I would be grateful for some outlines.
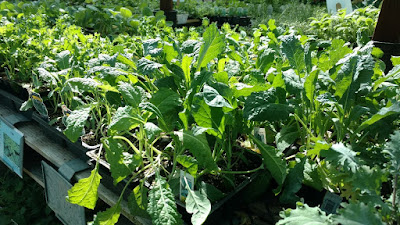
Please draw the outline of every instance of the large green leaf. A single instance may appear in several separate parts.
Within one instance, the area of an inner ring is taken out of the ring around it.
[[[69,79],[65,82],[64,87],[62,90],[62,92],[71,91],[75,93],[92,92],[94,92],[96,89],[100,84],[100,83],[93,79],[89,78],[83,78],[75,77]]]
[[[234,86],[233,92],[235,97],[237,98],[242,96],[246,97],[250,95],[254,92],[259,92],[268,90],[270,87],[270,85],[266,84],[257,84],[253,86],[247,84],[241,83],[235,83]]]
[[[126,104],[131,106],[137,108],[141,102],[142,102],[145,97],[145,93],[144,89],[138,86],[134,86],[131,84],[123,82],[120,82],[118,86],[118,90],[121,94]]]
[[[184,224],[177,210],[174,196],[168,184],[163,177],[157,175],[155,179],[153,188],[149,192],[149,198],[148,196],[149,201],[147,211],[151,218],[154,225],[177,225]]]
[[[191,214],[193,214],[191,218],[191,223],[194,225],[200,225],[204,223],[208,216],[211,211],[211,203],[207,198],[207,194],[203,191],[194,191],[187,187],[188,191],[188,195],[185,201],[186,205],[186,211]]]
[[[305,58],[304,49],[300,42],[295,35],[285,35],[280,38],[282,42],[281,49],[281,50],[285,55],[287,57],[292,68],[298,71],[298,73],[299,73],[305,69]]]
[[[119,107],[116,112],[113,116],[110,123],[108,131],[110,134],[114,134],[121,131],[129,131],[135,128],[141,124],[145,124],[143,119],[132,106],[126,106],[124,107]]]
[[[355,132],[356,133],[358,133],[367,127],[382,119],[391,115],[398,114],[400,113],[400,104],[399,102],[395,102],[395,103],[388,107],[381,108],[379,111],[370,118],[362,123],[359,127]]]
[[[183,59],[182,60],[182,69],[184,73],[185,79],[188,84],[190,84],[191,80],[191,64],[193,60],[193,57],[189,57],[188,55],[184,55]]]
[[[275,136],[275,140],[277,147],[277,149],[281,152],[282,152],[291,145],[292,145],[299,136],[297,125],[295,123],[289,126],[284,126],[279,133]]]
[[[333,216],[329,215],[327,216],[325,212],[321,211],[322,210],[317,207],[310,207],[306,204],[298,203],[296,209],[288,209],[280,213],[280,216],[283,218],[275,224],[278,225],[328,225],[333,224],[333,222],[331,218]]]
[[[168,115],[169,113],[173,113],[178,110],[182,103],[182,100],[180,99],[180,95],[176,92],[170,89],[165,88],[161,88],[154,94],[153,95],[150,101],[152,103],[159,109],[164,116],[164,117]]]
[[[263,163],[265,167],[269,170],[272,176],[280,186],[284,183],[287,174],[286,161],[280,156],[278,152],[274,147],[264,144],[264,143],[253,136],[250,136],[251,138],[260,150],[263,158]]]
[[[212,171],[213,170],[218,170],[218,168],[211,154],[211,150],[208,142],[204,133],[202,133],[202,130],[197,130],[193,131],[176,131],[175,134],[179,137],[180,141],[182,141],[185,148],[189,149],[189,150],[197,160],[199,163],[199,165]]]
[[[90,105],[85,105],[80,108],[75,110],[67,117],[66,122],[67,127],[64,131],[64,133],[72,142],[76,142],[81,135],[83,134],[83,130],[86,122],[90,114],[90,112],[92,108]]]
[[[306,158],[303,158],[300,162],[295,165],[295,167],[290,170],[286,180],[285,182],[284,189],[280,198],[280,201],[285,204],[295,203],[297,201],[301,199],[295,194],[301,189],[304,176],[304,168],[306,160]]]
[[[143,55],[145,56],[150,55],[154,57],[160,55],[162,53],[162,49],[158,47],[160,40],[161,39],[151,39],[143,41]]]
[[[113,225],[117,223],[120,216],[121,210],[120,204],[117,204],[110,208],[109,207],[106,211],[100,212],[98,213],[94,221],[94,225]]]
[[[270,89],[270,90],[262,92],[253,93],[246,99],[243,113],[245,118],[249,120],[262,122],[264,121],[268,121],[272,122],[281,120],[285,120],[289,118],[289,114],[291,111],[291,107],[285,104],[280,104],[277,94],[276,89]]]
[[[98,166],[97,166],[91,171],[91,175],[89,177],[81,179],[69,190],[68,191],[67,201],[73,204],[76,204],[90,209],[94,209],[94,206],[95,208],[98,197],[98,188],[100,184],[101,176],[98,172]]]
[[[120,10],[121,15],[126,18],[128,18],[132,16],[132,14],[131,10],[125,7],[121,7]]]
[[[286,89],[289,94],[295,95],[299,95],[302,90],[303,90],[304,86],[304,79],[301,79],[296,73],[293,69],[288,69],[290,70],[285,71],[282,73],[282,77],[284,81]]]
[[[70,52],[68,49],[57,54],[56,57],[55,62],[56,60],[57,65],[61,70],[66,69],[70,67],[71,58],[73,58],[70,56]]]
[[[187,171],[188,172],[194,177],[196,177],[198,169],[198,163],[196,159],[190,156],[186,155],[178,155],[176,159],[178,163],[182,165]]]
[[[48,72],[46,69],[42,68],[38,68],[39,77],[43,80],[52,85],[56,85],[57,83],[56,76],[52,73]]]
[[[134,154],[129,153],[124,145],[118,140],[114,140],[111,136],[103,141],[106,152],[106,157],[107,161],[110,165],[111,174],[114,179],[114,184],[118,183],[132,173],[141,162],[141,156]]]
[[[358,170],[359,166],[359,163],[357,158],[356,157],[357,153],[352,150],[348,147],[346,147],[343,143],[333,144],[332,147],[328,150],[324,150],[320,152],[321,157],[326,157],[326,160],[331,161],[335,163],[339,166],[340,166],[347,171],[350,171],[354,173]]]
[[[316,85],[318,78],[319,70],[313,70],[306,78],[304,83],[304,87],[306,95],[306,96],[310,102],[312,102],[314,101],[314,97],[316,89]]]
[[[138,68],[139,72],[145,75],[150,75],[148,76],[154,75],[154,74],[156,71],[157,70],[163,66],[162,64],[154,62],[154,61],[149,60],[145,58],[140,58],[138,62]]]
[[[213,128],[206,131],[208,132],[208,133],[215,136],[220,136],[218,137],[222,138],[221,133],[224,132],[225,128],[225,121],[224,114],[222,108],[220,108],[210,107],[203,99],[196,97],[192,106],[193,106],[192,111],[192,115],[195,121],[199,126],[207,128]]]
[[[334,221],[337,223],[349,225],[382,225],[387,224],[382,221],[382,220],[379,214],[375,212],[374,206],[369,204],[367,205],[361,202],[359,203],[354,203],[346,204],[348,203],[343,203],[344,208],[339,210],[339,215],[335,216],[334,217]]]
[[[197,67],[197,71],[200,71],[201,68],[206,66],[211,60],[215,58],[221,53],[224,51],[226,44],[224,41],[224,38],[222,34],[220,34],[216,24],[211,24],[205,31],[203,35],[203,39],[204,43],[201,47],[199,54]]]
[[[136,64],[135,62],[120,54],[117,56],[117,60],[125,64],[130,66],[132,68],[136,70],[137,68]]]
[[[256,68],[260,69],[261,72],[266,73],[273,63],[275,58],[275,51],[269,48],[263,50],[259,55],[256,62]]]
[[[203,92],[202,92],[204,100],[205,100],[206,104],[212,107],[223,107],[232,108],[232,106],[225,100],[223,96],[219,94],[217,90],[212,87],[208,86],[209,85],[204,85]]]

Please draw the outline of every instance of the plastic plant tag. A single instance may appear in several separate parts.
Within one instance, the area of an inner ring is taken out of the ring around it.
[[[342,197],[328,191],[325,195],[321,206],[321,210],[322,210],[329,214],[334,214],[340,205],[340,204],[342,201]]]
[[[68,191],[72,186],[67,180],[52,167],[46,163],[47,162],[42,161],[42,169],[45,182],[45,187],[46,201],[49,207],[54,211],[56,215],[64,225],[86,225],[85,216],[85,212],[83,207],[78,205],[72,204],[66,201],[66,196],[68,195]]]
[[[265,128],[263,128],[255,127],[253,133],[254,131],[254,137],[261,141],[265,144],[267,144],[266,136],[266,132]]]
[[[188,183],[188,185],[192,191],[194,188],[194,177],[188,173],[185,173],[187,172],[181,170],[180,173],[180,193],[179,191],[180,200],[183,202],[185,202],[186,198],[188,194],[188,192],[187,185]],[[187,181],[187,184],[186,183]]]
[[[31,92],[30,97],[32,101],[34,108],[38,111],[40,115],[46,118],[48,118],[48,112],[46,107],[44,103],[42,98],[41,98],[40,94],[33,92]]]
[[[327,0],[327,5],[328,13],[332,14],[336,14],[339,9],[346,9],[346,14],[350,14],[353,10],[352,9],[352,5],[351,0]]]
[[[22,178],[23,176],[23,157],[24,137],[23,133],[8,123],[4,118],[0,117],[0,160],[6,165],[14,172]]]

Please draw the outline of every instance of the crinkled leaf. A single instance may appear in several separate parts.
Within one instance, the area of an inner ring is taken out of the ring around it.
[[[281,50],[288,59],[290,64],[292,68],[298,71],[299,73],[305,69],[305,60],[304,49],[300,42],[295,35],[285,35],[280,38],[282,42],[281,49]]]
[[[357,158],[356,157],[357,153],[348,147],[347,147],[342,143],[337,143],[339,144],[335,144],[328,150],[324,150],[320,152],[320,153],[322,157],[326,157],[326,160],[333,162],[340,166],[347,171],[350,171],[354,173],[358,170],[359,166],[359,163]]]
[[[163,67],[163,65],[147,59],[145,58],[140,58],[138,62],[138,68],[139,72],[145,75],[154,75],[155,71],[162,67]]]
[[[260,69],[261,72],[266,73],[272,65],[274,61],[276,52],[270,48],[266,48],[268,49],[263,50],[259,56],[258,57],[256,63],[256,68]]]
[[[74,77],[76,78],[71,78],[67,80],[63,89],[62,92],[71,91],[75,93],[92,92],[94,92],[96,89],[100,84],[100,83],[93,79],[89,78],[84,78]]]
[[[262,92],[253,93],[246,99],[243,113],[245,118],[249,120],[262,122],[264,121],[268,121],[272,122],[276,121],[285,120],[289,118],[289,114],[291,111],[291,107],[285,104],[280,104],[277,94],[276,89],[270,89],[270,90]]]
[[[146,95],[144,89],[138,86],[134,86],[131,84],[123,82],[120,82],[118,86],[118,90],[121,94],[126,104],[129,105],[133,107],[138,107],[141,102],[142,102]]]
[[[286,89],[289,94],[298,95],[303,89],[304,83],[304,79],[301,79],[292,68],[288,70],[283,72],[282,77],[285,83]]]
[[[64,133],[72,142],[76,142],[81,135],[83,134],[83,130],[86,122],[90,114],[90,112],[92,108],[89,104],[75,110],[67,117],[66,122],[67,127],[64,131]]]
[[[117,204],[112,207],[105,210],[107,211],[99,212],[94,220],[94,225],[113,225],[117,223],[121,213],[121,208],[120,204]]]
[[[145,56],[150,55],[154,57],[160,55],[162,53],[162,49],[158,47],[160,40],[161,39],[151,39],[143,41],[143,55]]]
[[[100,184],[101,176],[98,172],[98,166],[97,166],[91,171],[91,175],[89,177],[81,179],[69,190],[68,191],[67,201],[73,204],[76,204],[85,207],[89,209],[94,209],[95,206],[98,198],[98,188]]]
[[[198,58],[197,71],[200,71],[201,68],[206,66],[211,60],[215,58],[221,53],[224,51],[226,45],[224,41],[224,35],[220,34],[216,24],[211,24],[205,31],[203,35],[203,39],[204,43],[201,47]]]
[[[335,216],[334,217],[334,221],[337,223],[349,225],[381,225],[386,224],[381,219],[380,215],[375,211],[374,206],[369,204],[367,205],[361,202],[357,203],[353,203],[347,204],[348,203],[343,203],[344,208],[339,210],[339,215]]]
[[[277,154],[279,154],[277,150],[273,147],[265,144],[263,142],[252,136],[250,136],[253,141],[257,146],[259,148],[263,158],[263,163],[265,167],[269,170],[272,176],[280,186],[284,183],[287,173],[286,166],[286,162],[283,158]]]
[[[321,209],[317,207],[310,207],[306,204],[298,203],[296,209],[285,209],[287,210],[281,212],[280,215],[283,218],[277,222],[276,225],[326,225],[333,224],[332,222],[331,215],[327,216],[325,212],[321,211]]]
[[[208,199],[206,193],[202,191],[194,191],[187,187],[188,191],[188,195],[185,201],[186,205],[186,210],[189,214],[193,214],[191,218],[191,223],[194,225],[200,225],[204,223],[208,216],[211,211],[211,203]]]
[[[46,70],[47,69],[42,68],[38,68],[39,77],[48,83],[50,83],[52,85],[56,85],[57,81],[54,75]]]
[[[183,143],[184,147],[188,149],[193,155],[199,163],[199,165],[212,171],[213,170],[218,170],[218,168],[211,154],[211,150],[208,142],[204,133],[200,132],[184,131],[176,131],[175,133]]]
[[[143,120],[139,114],[130,106],[127,106],[123,107],[119,107],[116,112],[113,116],[110,123],[108,131],[110,134],[114,134],[121,131],[129,131],[144,123]]]
[[[156,176],[153,188],[149,192],[148,200],[149,200],[147,211],[151,218],[154,225],[178,225],[183,224],[181,217],[178,212],[177,209],[174,196],[168,184],[162,176]]]
[[[57,54],[56,57],[55,62],[56,60],[57,65],[61,70],[66,69],[70,67],[70,61],[71,57],[70,56],[70,52],[68,49]]]

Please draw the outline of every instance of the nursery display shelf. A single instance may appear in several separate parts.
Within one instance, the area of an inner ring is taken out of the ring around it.
[[[52,140],[51,136],[45,134],[36,122],[32,121],[27,122],[21,122],[16,124],[15,127],[24,134],[25,145],[36,152],[47,161],[54,165],[57,169],[69,161],[78,158],[67,149]],[[100,183],[98,190],[98,194],[99,198],[112,207],[118,200],[119,196],[109,189]],[[136,217],[130,214],[127,201],[123,200],[121,203],[121,209],[122,215],[126,217],[131,222],[135,224],[146,225],[151,223],[150,221],[139,217]],[[24,172],[35,180],[40,185],[44,188],[44,181],[39,161],[36,166],[30,166],[30,168],[24,168]],[[0,102],[0,116],[5,117],[9,115],[17,113],[15,110],[11,109]],[[83,171],[76,173],[73,178],[77,180],[91,176],[90,175],[90,168]],[[0,96],[4,97],[5,92],[0,89]],[[28,162],[25,162],[26,165]]]

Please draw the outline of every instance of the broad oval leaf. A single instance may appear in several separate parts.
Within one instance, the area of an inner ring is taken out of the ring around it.
[[[91,109],[92,109],[90,105],[86,105],[82,107],[73,111],[72,112],[67,118],[66,121],[66,128],[64,131],[64,133],[72,142],[76,142],[81,135],[83,134],[83,130],[86,122],[90,114]]]
[[[289,105],[277,103],[279,102],[275,89],[270,90],[263,92],[252,93],[246,100],[244,109],[243,114],[246,119],[254,121],[261,121],[259,122],[268,121],[272,122],[276,121],[285,120],[289,118],[289,113],[293,110]]]
[[[226,44],[224,41],[224,38],[222,34],[220,34],[218,29],[216,25],[212,23],[205,31],[203,35],[203,39],[204,43],[201,47],[198,58],[197,71],[200,71],[201,68],[206,66],[211,60],[215,58],[221,53],[224,51]]]
[[[120,10],[122,16],[126,18],[129,18],[133,15],[132,14],[131,10],[125,7],[121,7]]]
[[[91,175],[89,177],[81,179],[69,190],[68,191],[67,201],[73,204],[76,204],[85,207],[89,209],[93,209],[95,208],[98,197],[98,188],[100,184],[101,176],[98,172],[98,166],[96,166],[96,168],[91,171]]]
[[[186,211],[191,214],[193,214],[191,218],[191,221],[193,225],[200,225],[204,223],[208,216],[211,211],[211,203],[208,199],[206,194],[202,191],[192,191],[190,188],[186,188],[189,190],[188,195],[185,201],[186,205]]]
[[[203,92],[202,92],[204,100],[205,100],[206,104],[212,107],[223,107],[232,108],[232,106],[225,100],[223,96],[219,94],[217,90],[212,87],[211,87],[206,84],[205,86],[204,84]]]
[[[138,86],[134,86],[131,84],[123,82],[120,82],[118,86],[118,90],[121,94],[126,104],[134,107],[138,107],[145,97],[145,93],[144,89]]]
[[[175,133],[183,143],[184,147],[188,149],[194,156],[198,161],[199,165],[212,171],[213,170],[218,170],[218,168],[211,154],[211,150],[208,142],[207,141],[205,134],[201,132],[183,131],[176,131]]]
[[[120,204],[117,204],[109,208],[105,211],[101,212],[98,213],[94,221],[94,225],[113,225],[117,223],[121,213],[121,208]]]

